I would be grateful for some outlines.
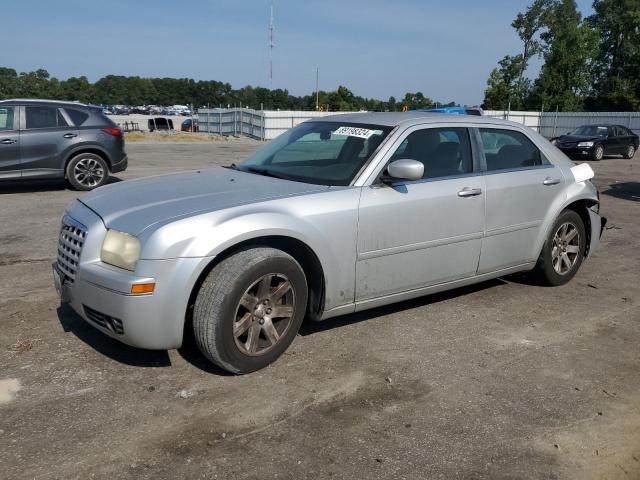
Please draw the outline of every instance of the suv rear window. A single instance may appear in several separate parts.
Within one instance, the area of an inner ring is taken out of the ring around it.
[[[25,110],[26,112],[26,129],[53,128],[60,126],[66,126],[66,122],[62,123],[64,121],[59,114],[57,107],[39,106],[26,106]]]
[[[75,126],[80,126],[86,121],[89,116],[89,114],[83,111],[77,109],[69,108],[65,108],[65,110],[71,119]]]

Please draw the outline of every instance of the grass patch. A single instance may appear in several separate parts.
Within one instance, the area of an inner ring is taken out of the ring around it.
[[[180,132],[176,131],[165,131],[157,132],[125,132],[124,137],[126,142],[202,142],[229,141],[228,137],[205,133]]]

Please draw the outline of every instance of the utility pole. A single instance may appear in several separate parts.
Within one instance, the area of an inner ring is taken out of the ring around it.
[[[273,76],[273,59],[274,37],[274,8],[273,3],[271,3],[270,12],[269,39],[269,73],[270,87],[272,86]]]
[[[316,73],[316,111],[320,110],[319,109],[319,69],[317,66]]]

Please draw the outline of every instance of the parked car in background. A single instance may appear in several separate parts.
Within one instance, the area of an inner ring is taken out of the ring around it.
[[[193,328],[197,344],[207,358],[224,369],[237,373],[251,372],[274,362],[293,341],[304,318],[321,320],[531,269],[541,281],[552,286],[567,283],[598,245],[605,220],[599,216],[599,195],[589,179],[594,175],[588,164],[576,165],[531,129],[519,124],[490,118],[412,112],[348,114],[315,118],[285,132],[240,164],[111,184],[72,203],[64,214],[60,238],[61,252],[54,267],[54,282],[61,297],[85,320],[109,336],[133,346],[151,349],[177,348],[182,344],[186,329]],[[67,238],[80,239],[70,246]]]
[[[640,138],[626,127],[619,125],[596,124],[598,125],[584,125],[571,132],[551,140],[553,144],[571,158],[587,158],[600,161],[604,155],[620,155],[630,160],[638,149]]]
[[[467,115],[482,116],[483,112],[481,108],[455,107],[443,107],[439,108],[427,109],[415,110],[417,111],[452,114]]]
[[[162,130],[166,131],[167,130],[173,130],[174,128],[173,120],[162,117],[157,117],[148,119],[148,130],[151,132],[158,130],[162,131]]]
[[[104,115],[101,107],[69,102],[27,99],[0,100],[0,180],[59,178],[65,178],[74,189],[81,190],[90,190],[106,183],[110,174],[126,170],[128,162],[122,132],[118,125]]]
[[[181,125],[181,131],[188,132],[198,132],[198,122],[196,119],[188,118],[183,121]]]

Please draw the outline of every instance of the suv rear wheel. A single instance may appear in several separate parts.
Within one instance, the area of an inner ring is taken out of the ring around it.
[[[193,315],[193,327],[197,345],[206,357],[221,368],[236,374],[248,373],[263,368],[276,360],[289,346],[297,334],[306,312],[308,292],[304,271],[295,259],[283,251],[265,247],[257,247],[241,251],[227,258],[213,268],[202,285],[196,299]]]
[[[74,189],[85,191],[94,189],[105,184],[109,177],[109,169],[106,161],[98,155],[91,153],[80,153],[72,158],[69,162],[66,169],[66,176],[68,181]]]

